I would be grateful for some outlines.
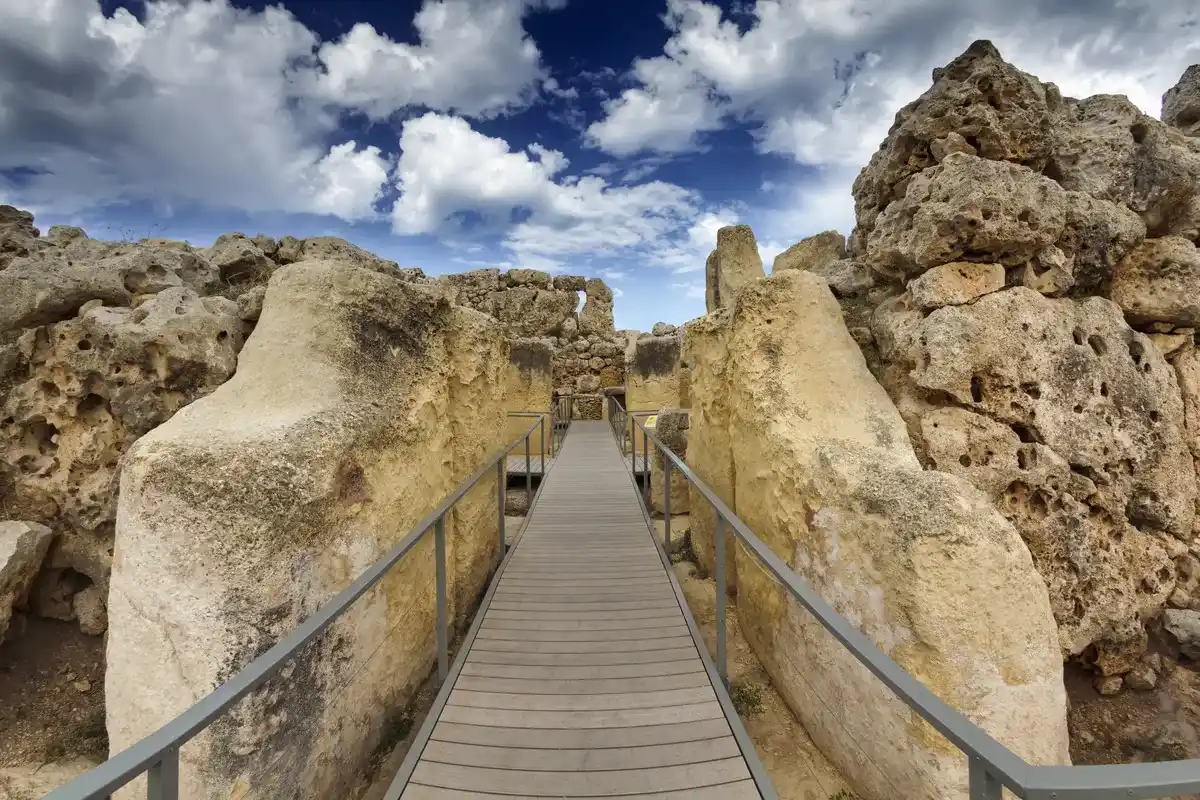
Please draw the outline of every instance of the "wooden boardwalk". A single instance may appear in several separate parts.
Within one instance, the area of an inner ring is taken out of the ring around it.
[[[482,613],[482,622],[459,671],[451,671],[451,681],[413,745],[404,800],[527,798],[623,797],[738,800],[761,797],[699,652],[639,505],[629,473],[606,422],[574,422],[525,529]]]

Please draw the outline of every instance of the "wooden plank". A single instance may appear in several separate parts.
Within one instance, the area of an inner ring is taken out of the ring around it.
[[[693,673],[705,673],[702,663],[692,654],[683,659],[650,663],[595,665],[556,665],[540,666],[497,664],[468,660],[463,666],[461,674],[465,676],[508,678],[525,678],[531,680],[600,680],[666,676]]]
[[[729,724],[724,718],[699,721],[614,729],[537,729],[503,728],[463,724],[440,720],[433,731],[432,740],[467,744],[555,750],[562,749],[602,749],[700,741],[729,735]]]
[[[476,691],[457,687],[450,699],[451,704],[465,707],[478,708],[541,711],[594,711],[663,708],[717,701],[711,687],[691,688],[641,692],[626,692],[619,694],[575,694],[561,695],[548,693],[538,694],[515,694],[493,691]]]
[[[422,784],[467,791],[491,791],[504,794],[523,793],[573,797],[606,797],[660,791],[678,791],[750,778],[744,759],[737,757],[689,765],[656,768],[583,772],[552,772],[520,771],[442,764],[421,760],[412,779]]]
[[[467,662],[534,666],[597,666],[639,664],[650,664],[660,662],[699,659],[694,644],[684,648],[677,648],[664,650],[632,652],[568,653],[491,652],[472,648],[468,656]]]
[[[482,626],[481,633],[485,630],[490,632],[507,631],[540,631],[544,632],[611,631],[622,632],[684,625],[681,614],[664,614],[663,616],[618,620],[604,620],[569,618],[561,619],[513,619],[487,616]]]
[[[434,741],[427,746],[423,758],[440,763],[515,770],[550,771],[583,771],[633,769],[683,765],[738,757],[739,751],[732,737],[721,737],[694,742],[601,749],[564,749],[548,751],[544,749],[481,746]]]
[[[606,630],[581,630],[569,631],[539,628],[519,630],[515,630],[491,627],[485,624],[479,631],[478,639],[486,641],[565,642],[614,642],[691,636],[684,622],[680,619],[677,624],[653,628],[633,628]]]
[[[718,719],[723,719],[723,713],[718,703],[714,701],[665,708],[575,712],[571,711],[537,711],[502,709],[472,708],[447,704],[439,720],[466,724],[513,728],[558,729],[640,727],[650,725]]]
[[[516,678],[484,677],[460,674],[454,689],[501,692],[516,694],[612,694],[700,687],[711,688],[707,674],[702,672],[692,672],[680,674],[645,677],[634,677],[603,679],[553,679],[526,677]]]
[[[751,779],[705,787],[690,788],[679,792],[660,792],[626,795],[641,800],[753,800],[761,797]],[[562,800],[563,795],[521,795],[468,792],[460,790],[428,786],[412,783],[403,795],[404,800]]]
[[[688,647],[693,645],[690,635],[677,636],[643,640],[627,640],[618,642],[606,641],[539,641],[484,639],[477,639],[471,652],[515,652],[535,654],[577,654],[654,652]]]

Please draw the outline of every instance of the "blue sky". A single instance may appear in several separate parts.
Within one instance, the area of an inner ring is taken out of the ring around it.
[[[1200,54],[1200,13],[1194,0],[702,0],[434,0],[231,3],[224,0],[163,0],[149,3],[88,0],[0,0],[0,200],[35,211],[39,225],[78,224],[102,239],[161,235],[206,244],[221,232],[341,236],[396,261],[434,274],[490,266],[524,266],[601,276],[617,291],[616,325],[647,329],[657,320],[679,323],[703,313],[703,263],[721,224],[751,223],[766,260],[806,235],[833,227],[848,233],[854,222],[849,185],[886,133],[896,111],[929,87],[931,69],[950,60],[977,38],[991,38],[1010,61],[1075,96],[1120,92],[1157,117],[1161,95]]]

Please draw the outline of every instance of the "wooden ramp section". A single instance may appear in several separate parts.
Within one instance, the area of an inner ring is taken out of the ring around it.
[[[413,748],[422,748],[402,799],[623,797],[738,800],[761,797],[709,677],[641,511],[631,479],[606,422],[574,422],[545,484],[527,527],[507,563],[461,669],[427,738],[418,737]]]

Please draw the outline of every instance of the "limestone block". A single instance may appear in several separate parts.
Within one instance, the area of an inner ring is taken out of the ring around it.
[[[10,620],[14,606],[23,603],[31,589],[53,537],[52,531],[44,526],[36,523],[12,521],[0,522],[0,642],[2,642]]]
[[[717,277],[717,298],[719,305],[727,305],[731,303],[735,295],[741,288],[765,275],[755,236],[749,225],[734,225],[720,228],[717,233],[716,262],[715,266]]]
[[[518,339],[510,342],[505,387],[505,410],[511,412],[550,411],[554,387],[552,364],[552,349],[544,340],[530,339]],[[506,444],[516,440],[536,419],[528,417],[508,417],[506,424],[504,439]],[[542,438],[540,432],[535,432],[530,441],[531,455],[542,453]],[[513,455],[524,455],[523,443],[512,451]],[[545,439],[549,444],[551,432],[547,426]],[[544,425],[549,425],[548,417]]]
[[[1191,136],[1200,136],[1200,64],[1194,64],[1187,68],[1177,84],[1167,91],[1162,97],[1162,121],[1174,127]]]
[[[601,279],[593,278],[586,281],[586,298],[584,306],[579,315],[578,325],[581,333],[592,335],[611,336],[615,333],[613,318],[613,293]]]
[[[723,309],[691,322],[684,330],[682,360],[689,365],[689,416],[687,465],[734,513],[738,513],[734,481],[727,371],[729,367],[727,344],[730,321],[730,309]],[[699,566],[712,575],[715,569],[715,544],[716,516],[708,500],[689,483],[690,537]],[[726,541],[726,581],[730,592],[736,591],[738,580],[735,549],[731,538]]]
[[[789,270],[744,290],[737,298],[728,335],[726,391],[739,516],[781,558],[888,655],[947,702],[1033,764],[1069,764],[1066,703],[1056,631],[1045,586],[1017,532],[980,492],[958,477],[921,469],[896,409],[871,374],[843,323],[837,302],[818,276]],[[743,551],[738,560],[739,614],[748,642],[823,753],[840,768],[860,797],[881,800],[899,797],[966,797],[968,772],[962,755],[897,700]],[[862,749],[876,769],[861,769]],[[696,437],[689,436],[689,459],[696,448]]]
[[[573,410],[574,418],[581,420],[600,420],[604,418],[604,396],[599,394],[577,394],[574,398]]]
[[[1113,274],[1110,297],[1122,308],[1131,324],[1140,325],[1155,322],[1164,322],[1179,326],[1200,326],[1200,252],[1191,241],[1177,236],[1147,239],[1117,264]]]
[[[914,304],[925,311],[943,306],[967,303],[983,295],[1003,289],[1005,281],[1005,271],[1003,265],[963,262],[952,262],[929,270],[910,282],[909,288]]]
[[[846,241],[844,236],[836,230],[829,230],[806,238],[778,255],[773,262],[772,273],[787,269],[818,270],[832,263],[846,258]]]
[[[661,408],[671,408],[680,406],[679,385],[680,372],[681,340],[677,335],[662,336],[648,336],[638,339],[626,375],[626,408],[635,411],[656,411]]]
[[[112,749],[119,751],[176,715],[295,627],[382,555],[479,464],[481,453],[498,449],[503,436],[505,346],[501,327],[481,314],[448,304],[435,290],[336,262],[306,261],[280,269],[272,276],[261,317],[232,380],[140,439],[126,457],[122,473],[113,572],[110,586],[106,711]],[[267,798],[295,796],[342,797],[361,774],[390,713],[399,713],[435,659],[434,541],[430,535],[286,669],[183,750],[180,796]],[[495,514],[475,511],[496,503],[496,485],[490,476],[447,524],[451,614],[479,589],[479,564],[495,556]],[[144,783],[117,794],[121,798],[142,796]]]

